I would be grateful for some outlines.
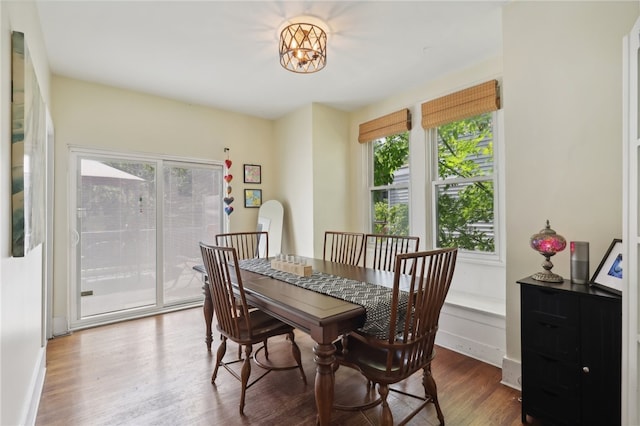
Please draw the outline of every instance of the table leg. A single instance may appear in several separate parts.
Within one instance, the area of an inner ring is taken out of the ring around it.
[[[315,395],[317,410],[317,424],[321,426],[328,426],[331,420],[331,416],[334,394],[334,385],[335,379],[333,365],[335,358],[336,346],[332,343],[326,344],[316,343],[313,350],[315,355],[316,368],[315,389]]]
[[[209,287],[205,277],[203,288],[204,298],[203,308],[205,323],[206,331],[205,338],[205,342],[207,346],[207,350],[211,352],[211,347],[213,339],[212,336],[212,324],[214,309]]]

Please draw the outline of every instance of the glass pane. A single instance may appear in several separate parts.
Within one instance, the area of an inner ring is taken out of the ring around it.
[[[436,226],[437,236],[436,242],[438,247],[449,247],[456,246],[461,249],[485,252],[495,252],[494,235],[494,190],[492,181],[482,181],[469,183],[437,185],[437,222]]]
[[[80,242],[79,268],[81,296],[80,318],[156,304],[156,236],[155,181],[156,171],[155,164],[139,162],[103,159],[97,160],[82,158],[80,162],[77,217]]]
[[[490,176],[493,172],[493,117],[491,112],[466,119],[446,124],[438,128],[438,175],[439,179],[456,178],[471,178],[481,176]]]
[[[409,146],[408,142],[409,132],[399,134],[380,139],[373,142],[373,179],[375,187],[385,186],[395,184],[408,182],[409,178]]]
[[[164,167],[164,234],[164,304],[170,304],[202,298],[202,283],[200,275],[193,270],[193,266],[202,263],[199,241],[210,242],[213,235],[221,232],[222,221],[221,214],[222,168],[207,168],[181,164]]]
[[[371,229],[373,233],[393,235],[408,235],[409,231],[409,192],[408,188],[376,190],[372,190],[373,221]]]

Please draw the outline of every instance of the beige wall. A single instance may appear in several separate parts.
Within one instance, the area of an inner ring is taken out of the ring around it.
[[[353,163],[349,157],[349,127],[348,114],[319,104],[313,104],[313,126],[312,130],[313,138],[313,198],[314,218],[313,225],[314,257],[322,258],[323,254],[324,233],[328,230],[347,231],[363,231],[362,224],[354,220],[352,213],[352,204],[361,194],[351,196],[346,189],[350,187],[349,180],[349,173]]]
[[[19,425],[35,415],[34,397],[39,394],[44,372],[45,352],[43,345],[43,301],[42,244],[21,258],[12,258],[10,246],[11,238],[10,174],[11,126],[11,94],[10,90],[11,72],[11,31],[22,31],[32,59],[42,95],[46,104],[50,104],[49,73],[46,53],[37,12],[33,2],[3,2],[0,5],[0,127],[0,227],[0,417],[0,425]]]
[[[324,231],[330,229],[349,230],[353,228],[350,203],[354,197],[348,198],[347,193],[350,165],[350,160],[348,155],[349,117],[348,113],[318,104],[311,104],[290,113],[275,122],[276,157],[280,163],[278,179],[278,197],[283,203],[285,210],[284,233],[282,251],[311,257],[315,256],[322,257]]]
[[[622,203],[621,145],[622,133],[622,38],[631,28],[639,13],[638,2],[514,2],[506,6],[503,13],[504,84],[503,95],[505,113],[507,242],[507,356],[520,360],[519,288],[514,281],[538,271],[543,258],[528,246],[529,237],[545,226],[545,220],[549,219],[553,228],[568,240],[590,241],[590,268],[592,274],[612,239],[621,237]],[[569,249],[553,257],[554,271],[570,278]]]
[[[313,252],[313,243],[312,232],[314,219],[313,204],[313,193],[309,188],[313,188],[312,137],[311,133],[312,119],[312,106],[308,105],[290,113],[275,122],[275,154],[278,162],[277,197],[283,204],[284,210],[282,253],[294,253],[305,256],[311,256]]]
[[[262,166],[262,184],[250,186],[263,188],[263,202],[276,196],[277,161],[274,155],[273,122],[244,115],[192,105],[157,97],[61,77],[54,77],[52,88],[54,101],[51,115],[56,125],[55,234],[55,268],[54,315],[56,324],[67,320],[69,295],[68,256],[69,239],[68,226],[68,168],[69,146],[102,149],[127,153],[149,153],[208,160],[220,163],[228,157],[223,148],[230,148],[229,157],[232,161],[234,211],[229,217],[230,231],[256,230],[258,209],[243,208],[243,164],[258,164]]]

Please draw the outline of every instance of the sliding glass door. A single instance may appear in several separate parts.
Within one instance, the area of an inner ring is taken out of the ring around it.
[[[84,152],[72,152],[71,157],[75,169],[71,181],[72,226],[73,244],[72,292],[75,298],[72,315],[71,329],[157,312],[202,301],[202,278],[191,268],[200,262],[198,241],[210,241],[209,235],[222,231],[222,166],[161,159],[140,158]]]
[[[202,283],[199,275],[194,275],[193,266],[202,263],[198,242],[202,241],[211,242],[214,235],[221,232],[222,213],[220,194],[218,190],[222,187],[221,172],[216,173],[209,167],[172,162],[165,162],[163,169],[164,194],[163,199],[163,236],[164,304],[180,303],[202,293]]]

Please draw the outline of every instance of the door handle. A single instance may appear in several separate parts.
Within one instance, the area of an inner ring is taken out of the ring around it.
[[[73,247],[77,246],[78,243],[80,239],[79,233],[75,229],[71,229],[70,232],[70,236],[71,244]]]

